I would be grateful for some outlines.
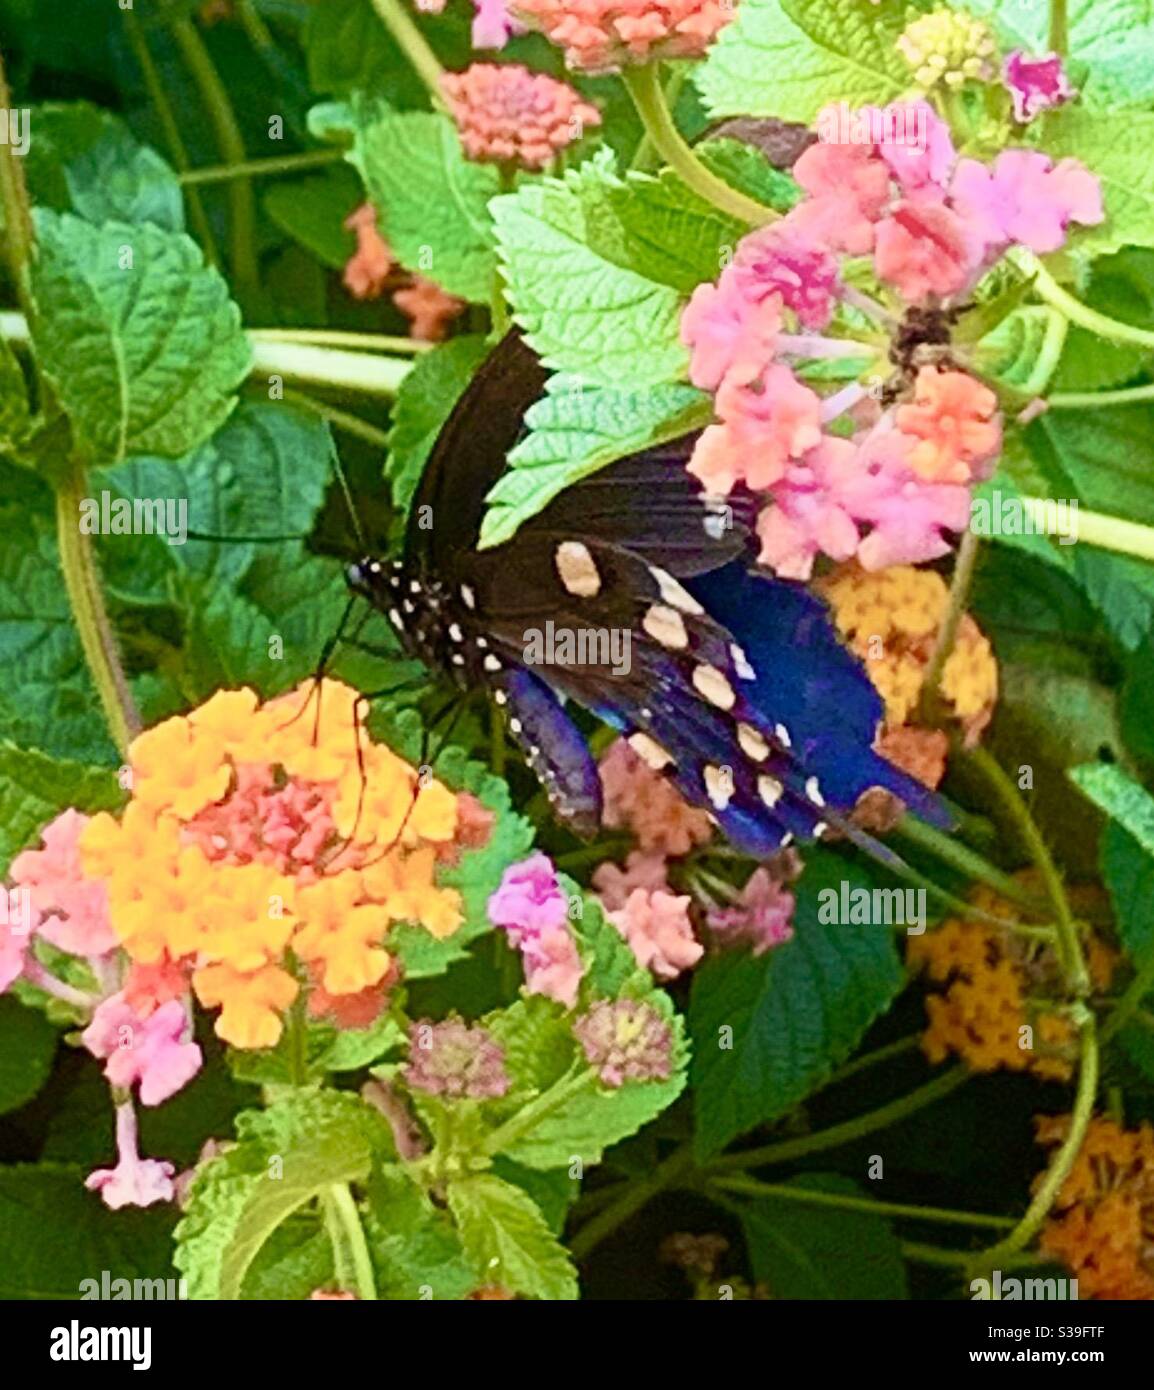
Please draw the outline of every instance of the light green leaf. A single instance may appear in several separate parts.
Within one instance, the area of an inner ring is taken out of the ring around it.
[[[736,20],[725,28],[694,77],[707,107],[714,117],[732,115],[773,116],[809,124],[827,103],[844,100],[851,107],[886,103],[899,97],[912,81],[909,68],[896,49],[896,42],[906,24],[907,7],[903,0],[884,0],[870,5],[857,0],[742,0]]]
[[[712,417],[712,399],[689,385],[672,383],[632,392],[585,386],[577,377],[553,376],[547,384],[547,395],[530,407],[524,419],[529,432],[508,455],[508,468],[488,494],[489,508],[481,525],[480,544],[481,549],[508,541],[525,521],[535,515],[566,488],[614,460],[704,426]]]
[[[450,293],[474,302],[488,302],[493,292],[496,271],[492,222],[487,205],[500,189],[496,167],[466,160],[454,123],[442,113],[392,110],[386,103],[357,96],[348,106],[324,106],[311,112],[310,125],[314,132],[328,137],[341,132],[354,136],[348,158],[362,174],[368,196],[377,210],[382,232],[396,256],[405,267],[433,279]]]
[[[183,193],[175,172],[156,151],[140,143],[119,117],[86,101],[46,104],[33,108],[31,121],[34,132],[25,166],[30,191],[37,204],[63,212],[74,212],[91,223],[118,222],[135,224],[149,222],[176,233],[184,229]]]
[[[286,1154],[278,1172],[264,1174],[256,1180],[238,1217],[232,1237],[222,1256],[220,1272],[220,1298],[239,1299],[246,1273],[263,1246],[278,1226],[307,1203],[320,1196],[331,1186],[363,1181],[370,1170],[369,1146],[346,1133],[301,1140]]]
[[[428,1298],[434,1301],[461,1300],[484,1282],[483,1274],[469,1263],[457,1231],[410,1176],[398,1165],[383,1165],[372,1177],[368,1186],[364,1225],[375,1272],[380,1299],[413,1301]]]
[[[450,1183],[447,1198],[466,1252],[485,1282],[496,1284],[512,1291],[547,1300],[575,1300],[578,1296],[577,1276],[568,1255],[550,1230],[539,1208],[523,1190],[488,1173]]]
[[[1080,100],[1087,108],[1110,109],[1147,103],[1154,95],[1154,4],[1149,0],[1069,0],[1067,14],[1070,53],[1079,66],[1086,65],[1086,77],[1078,83]],[[967,0],[968,11],[989,18],[1007,48],[1021,47],[1031,54],[1049,53],[1050,7],[1035,0]]]
[[[111,465],[132,452],[151,452],[175,458],[201,443],[224,421],[235,403],[234,393],[248,372],[250,354],[237,311],[219,274],[206,266],[192,239],[148,224],[107,223],[97,228],[73,216],[40,210],[36,215],[40,252],[32,276],[38,310],[32,336],[38,360],[70,420],[76,444],[91,463]]]
[[[891,1003],[905,977],[890,928],[825,924],[818,920],[819,891],[830,888],[839,893],[843,880],[852,887],[873,887],[865,869],[830,853],[811,848],[798,886],[793,939],[758,958],[734,950],[709,960],[694,975],[689,1014],[694,1053],[692,1075],[696,1090],[698,1156],[706,1159],[745,1131],[777,1118],[808,1095],[851,1053],[872,1021]]]
[[[1084,794],[1137,841],[1148,855],[1154,856],[1154,798],[1140,785],[1114,764],[1090,763],[1071,768],[1068,774]]]
[[[588,382],[618,389],[642,388],[677,379],[683,375],[689,358],[677,335],[682,301],[677,288],[633,267],[641,259],[653,270],[653,255],[643,257],[621,223],[622,186],[605,158],[595,158],[561,179],[547,179],[495,200],[492,205],[503,269],[516,321],[547,366],[578,375]],[[684,272],[666,266],[667,272],[680,279]]]
[[[890,1222],[883,1217],[766,1195],[740,1204],[739,1211],[755,1278],[777,1299],[872,1300],[901,1300],[909,1297],[905,1266],[898,1240]],[[837,1174],[809,1174],[789,1179],[782,1185],[800,1193],[833,1194],[861,1199],[865,1195],[859,1185]]]
[[[1083,162],[1102,182],[1106,220],[1098,226],[1077,229],[1073,243],[1077,248],[1099,254],[1116,251],[1125,245],[1154,246],[1154,164],[1149,154],[1154,138],[1154,113],[1137,111],[1107,113],[1089,111],[1073,105],[1054,113],[1046,127],[1046,151],[1056,160],[1070,156]]]
[[[126,799],[113,770],[51,757],[34,749],[19,748],[10,743],[0,741],[0,874],[6,873],[12,859],[20,850],[38,843],[40,832],[60,812],[69,806],[88,813],[120,809]]]

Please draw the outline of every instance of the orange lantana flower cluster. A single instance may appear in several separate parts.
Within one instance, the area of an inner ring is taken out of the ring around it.
[[[929,1061],[938,1063],[951,1053],[961,1056],[973,1070],[987,1072],[1003,1068],[1029,1072],[1043,1079],[1068,1080],[1073,1072],[1076,1026],[1063,1014],[1033,1004],[1030,996],[1053,997],[1061,988],[1061,972],[1056,953],[1048,942],[1010,932],[986,921],[951,918],[926,935],[910,937],[906,957],[911,966],[923,969],[930,980],[947,986],[943,993],[930,993],[925,1001],[929,1023],[921,1042]],[[1096,989],[1107,987],[1116,961],[1115,953],[1097,937],[1089,936],[1085,942],[1088,968]],[[1015,907],[982,885],[970,895],[975,907],[987,913],[1016,922],[1021,918]]]
[[[282,1032],[282,1015],[298,995],[305,972],[330,1001],[353,996],[384,983],[392,967],[385,939],[394,922],[418,922],[439,939],[451,935],[463,920],[459,894],[438,884],[438,865],[454,857],[463,822],[459,797],[437,781],[428,781],[388,748],[370,742],[356,719],[357,691],[327,679],[314,692],[311,682],[262,706],[253,690],[221,691],[189,715],[171,718],[140,735],[130,748],[131,800],[121,815],[97,814],[84,829],[79,846],[86,874],[106,882],[111,926],[135,966],[191,985],[202,1005],[221,1008],[215,1031],[235,1047],[274,1046]]]
[[[1095,1117],[1091,1121],[1072,1169],[1061,1188],[1040,1240],[1042,1251],[1062,1261],[1078,1279],[1079,1297],[1154,1300],[1154,1129],[1146,1123],[1131,1131],[1107,1117]],[[1036,1122],[1039,1143],[1056,1146],[1068,1134],[1069,1116],[1039,1117]]]

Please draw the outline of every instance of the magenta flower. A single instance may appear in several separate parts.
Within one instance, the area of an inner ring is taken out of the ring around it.
[[[505,0],[474,0],[474,15],[471,34],[472,46],[477,49],[502,49],[511,37],[526,33],[524,26],[510,14]]]
[[[119,943],[109,921],[106,888],[103,882],[86,878],[81,865],[78,844],[89,817],[69,808],[56,817],[41,833],[42,849],[25,850],[13,860],[10,872],[13,882],[30,890],[32,904],[42,916],[38,931],[49,943],[70,954],[87,957],[102,955],[114,949]]]
[[[116,1210],[128,1205],[146,1207],[156,1202],[172,1201],[175,1191],[173,1179],[174,1165],[168,1162],[142,1158],[138,1151],[137,1121],[132,1103],[128,1101],[116,1108],[116,1124],[118,1159],[116,1168],[94,1170],[84,1184],[89,1190],[98,1191],[107,1206]]]
[[[987,260],[1013,242],[1024,245],[1040,255],[1056,251],[1064,244],[1069,224],[1098,225],[1104,218],[1100,181],[1075,159],[1064,159],[1056,166],[1041,152],[1009,149],[998,156],[992,167],[965,158],[957,165],[950,193],[955,209],[985,243]]]
[[[796,314],[801,324],[810,329],[822,329],[829,323],[840,287],[837,261],[827,249],[808,238],[787,218],[780,223],[753,233],[739,243],[733,265],[722,275],[722,283],[730,276],[746,299],[775,295]]]
[[[711,911],[707,914],[708,926],[719,943],[727,947],[747,943],[756,957],[793,937],[792,917],[796,901],[794,895],[764,867],[759,867],[750,876],[737,903],[725,908]]]
[[[96,1010],[90,1023],[81,1036],[92,1056],[106,1060],[105,1076],[111,1085],[127,1090],[139,1083],[139,1098],[143,1104],[154,1107],[183,1088],[200,1069],[202,1058],[200,1046],[189,1040],[190,1029],[184,1007],[178,1000],[170,1000],[143,1019],[127,1002],[122,992],[103,1001]]]
[[[1053,53],[1037,58],[1027,57],[1022,50],[1015,50],[1008,55],[1003,68],[1003,77],[1012,97],[1015,119],[1022,124],[1028,123],[1043,110],[1061,105],[1076,95],[1066,76],[1061,57]]]
[[[456,1017],[437,1023],[422,1019],[410,1025],[410,1060],[403,1073],[406,1083],[412,1088],[452,1098],[486,1099],[503,1097],[511,1085],[504,1063],[504,1052],[485,1028],[471,1027]]]
[[[956,156],[949,128],[928,102],[893,103],[877,114],[882,132],[892,130],[903,138],[883,138],[876,146],[877,152],[905,193],[929,194],[947,187]]]
[[[672,1033],[669,1025],[652,1005],[639,1001],[624,999],[615,1002],[598,1001],[574,1022],[573,1030],[589,1062],[597,1071],[603,1084],[616,1088],[628,1081],[666,1080],[672,1072]]]
[[[528,992],[543,994],[571,1008],[575,1004],[583,966],[568,924],[568,900],[558,884],[555,869],[546,855],[539,853],[506,869],[499,887],[489,900],[488,909],[491,920],[508,931],[510,943],[521,952]]]

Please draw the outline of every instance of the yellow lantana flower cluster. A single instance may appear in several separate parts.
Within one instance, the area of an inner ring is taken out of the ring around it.
[[[369,740],[356,717],[357,691],[329,679],[264,704],[251,689],[221,691],[188,715],[171,718],[140,735],[130,747],[131,800],[120,817],[100,813],[85,827],[80,844],[85,873],[107,882],[111,924],[128,956],[140,966],[178,966],[187,972],[200,1003],[221,1010],[215,1030],[226,1041],[243,1049],[272,1046],[280,1038],[285,1013],[307,977],[329,996],[350,996],[384,983],[391,964],[385,938],[395,922],[419,923],[438,939],[451,935],[463,921],[457,890],[438,885],[438,865],[455,857],[460,799],[388,749]]]

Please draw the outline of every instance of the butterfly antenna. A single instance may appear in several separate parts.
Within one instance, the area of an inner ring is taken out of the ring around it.
[[[345,503],[358,544],[360,554],[365,555],[369,552],[368,542],[355,507],[349,484],[334,441],[331,453],[334,472]]]

